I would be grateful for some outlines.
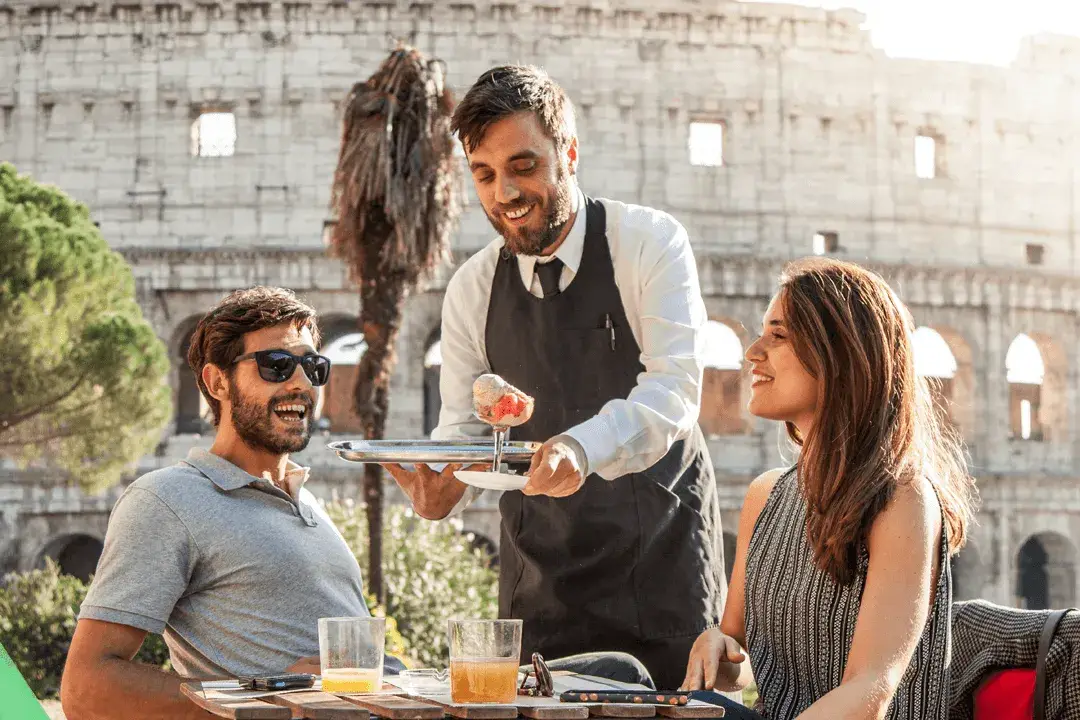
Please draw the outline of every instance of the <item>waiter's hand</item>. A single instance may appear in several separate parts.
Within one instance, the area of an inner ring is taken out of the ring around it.
[[[409,498],[417,514],[426,519],[437,520],[445,518],[463,496],[467,486],[454,477],[454,472],[463,468],[463,464],[449,464],[439,473],[426,464],[415,465],[415,470],[409,470],[399,464],[382,464]],[[473,464],[464,469],[471,470],[490,470],[490,464]]]
[[[547,441],[533,456],[528,475],[529,479],[522,491],[524,495],[544,495],[552,497],[566,497],[578,491],[584,483],[583,469],[585,465],[585,458],[579,457],[580,447],[575,442],[556,437]]]
[[[723,689],[739,676],[738,665],[744,662],[746,658],[738,642],[733,638],[721,632],[719,628],[712,628],[699,635],[691,649],[685,678],[680,690],[685,691]]]

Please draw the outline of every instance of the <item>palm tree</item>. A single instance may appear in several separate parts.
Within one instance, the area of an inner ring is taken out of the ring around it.
[[[408,293],[429,276],[448,256],[449,239],[460,213],[461,174],[454,155],[450,121],[454,103],[441,62],[428,60],[414,48],[399,44],[368,80],[355,84],[346,100],[339,158],[333,181],[331,205],[336,219],[330,237],[330,253],[346,262],[351,280],[359,286],[361,303],[359,325],[368,346],[358,366],[355,405],[366,439],[382,439],[388,411],[388,386],[396,359],[394,350]],[[364,487],[370,547],[369,580],[371,592],[382,602],[382,471],[378,465],[365,465]]]

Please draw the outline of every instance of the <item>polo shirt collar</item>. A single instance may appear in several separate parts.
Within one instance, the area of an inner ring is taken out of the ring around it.
[[[198,469],[223,491],[230,492],[249,485],[260,480],[269,480],[269,478],[257,478],[225,459],[201,448],[194,448],[189,451],[186,462]],[[286,471],[286,484],[295,496],[307,480],[310,469],[289,460]]]

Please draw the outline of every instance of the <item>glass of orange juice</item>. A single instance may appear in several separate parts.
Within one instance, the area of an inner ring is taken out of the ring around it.
[[[382,685],[385,639],[385,619],[372,617],[342,617],[338,618],[319,618],[319,632],[322,690],[331,693],[366,693],[380,690]]]
[[[522,627],[522,620],[450,620],[449,627],[451,696],[454,703],[466,704],[477,703],[492,703],[511,704],[516,698]]]

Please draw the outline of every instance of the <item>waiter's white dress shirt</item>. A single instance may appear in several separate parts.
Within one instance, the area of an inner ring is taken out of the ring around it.
[[[703,371],[702,333],[707,317],[688,234],[682,225],[664,211],[602,199],[607,215],[607,236],[616,282],[630,329],[640,349],[644,369],[628,397],[609,400],[595,416],[564,431],[583,448],[588,471],[610,480],[647,469],[662,458],[675,442],[688,436],[698,419]],[[490,372],[484,336],[489,305],[494,274],[505,241],[500,237],[468,259],[448,282],[442,311],[441,344],[442,361],[440,387],[442,403],[438,426],[432,431],[432,439],[452,439],[490,435],[490,428],[473,415],[472,383],[479,375]],[[557,256],[565,265],[559,282],[561,291],[573,281],[582,260],[586,226],[584,196],[576,191],[576,215],[569,234],[551,257],[516,256],[523,284],[537,297],[544,297],[535,265]],[[453,512],[460,510],[479,493],[469,491]],[[602,372],[602,368],[582,368],[582,372]]]

